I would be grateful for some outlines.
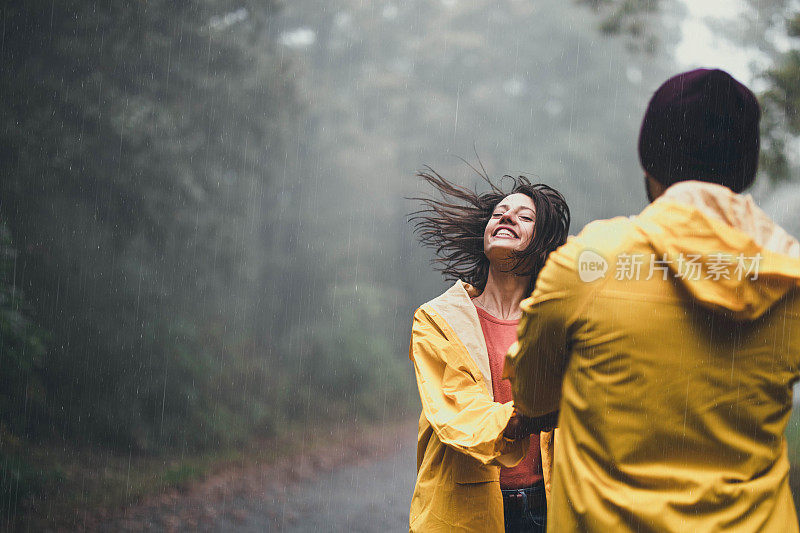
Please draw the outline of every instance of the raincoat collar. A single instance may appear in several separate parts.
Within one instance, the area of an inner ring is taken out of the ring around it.
[[[707,216],[717,219],[747,234],[760,246],[779,254],[800,259],[800,243],[770,219],[768,215],[756,205],[751,195],[734,193],[731,189],[717,184],[692,180],[679,182],[669,187],[655,202],[674,202],[694,207]]]
[[[736,194],[726,187],[700,181],[688,181],[675,184],[634,219],[634,223],[652,245],[656,260],[666,261],[677,283],[681,284],[699,304],[712,310],[724,312],[739,320],[754,320],[761,316],[775,303],[800,284],[800,244],[757,207],[749,195]],[[687,262],[691,257],[700,265],[696,275],[688,275]]]
[[[479,318],[472,298],[479,295],[480,291],[474,287],[458,279],[453,286],[440,296],[429,302],[430,306],[446,321],[464,346],[483,377],[490,394],[492,394],[491,385],[491,374],[487,349]]]

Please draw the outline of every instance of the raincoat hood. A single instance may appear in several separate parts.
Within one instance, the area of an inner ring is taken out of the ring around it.
[[[684,181],[671,186],[633,221],[637,228],[646,236],[656,253],[654,259],[669,268],[675,280],[682,285],[693,299],[706,308],[728,314],[738,320],[755,320],[792,289],[800,285],[800,243],[774,222],[756,205],[750,195],[738,194],[723,186],[699,181]]]

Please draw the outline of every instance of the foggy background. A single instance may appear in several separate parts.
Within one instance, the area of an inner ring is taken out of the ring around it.
[[[374,530],[358,501],[366,501],[388,529],[404,530],[414,477],[413,425],[420,406],[407,353],[413,310],[449,286],[431,267],[431,253],[417,245],[407,216],[420,206],[406,198],[431,194],[413,174],[428,165],[449,179],[468,186],[482,186],[471,166],[483,165],[492,179],[521,174],[562,191],[572,211],[572,235],[593,219],[639,213],[646,201],[635,147],[641,118],[652,92],[670,75],[698,66],[723,67],[760,94],[764,111],[762,174],[751,192],[764,209],[794,235],[800,235],[798,168],[800,73],[798,2],[789,0],[687,1],[359,0],[94,2],[7,2],[0,10],[3,109],[0,136],[0,486],[3,526],[42,524],[72,527],[269,529]],[[277,471],[273,489],[256,488],[225,501],[225,511],[200,513],[180,495],[231,466],[266,468],[328,445],[332,451],[298,475],[293,465]],[[177,488],[175,499],[137,513],[125,507]],[[800,430],[794,418],[789,429],[791,460],[800,464]],[[380,459],[348,465],[380,448]]]

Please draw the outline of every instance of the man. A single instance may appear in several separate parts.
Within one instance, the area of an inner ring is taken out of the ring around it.
[[[639,149],[650,205],[637,216],[594,222],[552,254],[540,274],[532,297],[524,301],[518,341],[507,355],[505,373],[512,381],[516,408],[530,418],[560,410],[548,528],[553,531],[799,531],[788,481],[789,464],[784,436],[800,359],[800,244],[766,216],[743,191],[754,181],[758,158],[760,109],[752,92],[721,70],[694,70],[668,79],[651,98],[640,132]]]

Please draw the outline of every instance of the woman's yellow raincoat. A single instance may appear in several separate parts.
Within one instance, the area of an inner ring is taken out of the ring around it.
[[[512,402],[503,404],[494,402],[488,355],[478,316],[470,297],[479,294],[473,287],[459,281],[441,296],[421,306],[414,315],[410,353],[415,369],[422,405],[419,427],[417,455],[417,480],[412,500],[410,516],[410,532],[465,531],[487,533],[504,531],[503,506],[499,483],[500,466],[512,467],[523,458],[528,446],[528,438],[510,442],[502,436],[513,411]]]

